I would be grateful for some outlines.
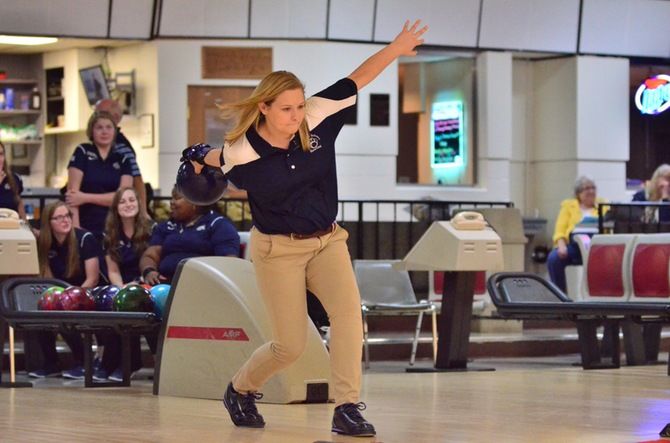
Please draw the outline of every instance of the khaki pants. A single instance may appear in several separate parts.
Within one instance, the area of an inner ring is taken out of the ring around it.
[[[251,231],[250,250],[256,273],[258,285],[272,324],[273,340],[258,348],[233,378],[234,389],[240,392],[259,391],[264,383],[274,374],[288,366],[300,357],[306,344],[308,318],[306,300],[306,289],[312,291],[319,299],[328,313],[331,325],[330,332],[330,351],[332,380],[336,405],[358,402],[361,378],[362,327],[360,298],[346,243],[349,234],[338,225],[334,232],[320,237],[300,240],[281,235],[266,235],[255,229]]]

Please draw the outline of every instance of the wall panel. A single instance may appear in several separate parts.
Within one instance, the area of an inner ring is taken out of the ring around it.
[[[110,37],[115,38],[130,38],[147,39],[151,38],[152,15],[154,4],[154,0],[113,0],[112,7]]]
[[[372,41],[373,35],[374,7],[375,0],[331,0],[329,3],[329,12],[328,39],[345,40]]]
[[[580,42],[580,51],[584,53],[622,55],[670,58],[670,39],[668,35],[668,23],[670,23],[670,2],[665,0],[584,0],[581,37]]]
[[[326,37],[327,0],[313,0],[309,1],[299,0],[252,0],[251,7],[251,37],[258,38],[305,38],[322,39]]]
[[[377,9],[375,33],[374,37],[375,41],[386,42],[393,40],[401,29],[404,22],[408,19],[412,21],[420,19],[431,28],[425,37],[425,44],[466,47],[476,47],[479,12],[479,1],[467,0],[415,0],[411,1],[399,0],[385,0],[377,2]]]
[[[579,0],[483,0],[479,46],[485,48],[575,53],[577,46],[577,34],[579,18]]]
[[[159,33],[162,36],[206,37],[248,37],[248,0],[163,0]]]

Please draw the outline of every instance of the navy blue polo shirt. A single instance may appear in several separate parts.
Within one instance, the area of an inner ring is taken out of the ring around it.
[[[138,280],[141,275],[139,267],[139,261],[141,254],[137,250],[131,239],[130,239],[121,231],[119,234],[119,241],[115,248],[119,255],[121,261],[117,264],[119,268],[123,282],[125,283]]]
[[[177,268],[178,263],[184,259],[202,256],[239,256],[240,241],[239,236],[235,228],[229,220],[221,215],[213,212],[209,212],[201,216],[193,225],[189,226],[171,221],[159,222],[154,228],[149,244],[162,246],[161,257],[158,270],[161,274],[171,280]]]
[[[344,78],[308,99],[306,103],[306,119],[310,132],[310,144],[308,152],[301,149],[299,135],[295,136],[288,149],[275,148],[258,135],[254,127],[250,128],[243,137],[231,144],[224,144],[224,170],[228,179],[238,187],[247,190],[255,227],[265,234],[288,234],[292,233],[309,234],[328,228],[335,221],[338,210],[338,199],[335,148],[335,141],[344,123],[346,115],[356,102],[357,86],[350,78]]]
[[[0,208],[8,208],[18,212],[18,205],[16,195],[11,188],[9,182],[8,177],[5,177],[0,184]],[[23,184],[21,179],[16,173],[10,172],[13,175],[16,186],[17,193],[20,195],[23,191]]]
[[[84,262],[88,259],[100,256],[102,251],[100,244],[90,232],[78,228],[74,228],[79,250],[79,272],[72,277],[66,278],[66,269],[69,246],[66,242],[60,246],[54,240],[54,243],[48,252],[49,265],[54,278],[63,280],[74,286],[80,286],[86,279]]]
[[[97,147],[91,143],[82,143],[75,149],[68,166],[81,170],[83,174],[80,191],[87,193],[100,194],[114,192],[119,188],[121,177],[125,175],[131,175],[131,170],[129,156],[121,153],[113,146],[105,160],[101,158]],[[80,226],[90,231],[100,237],[104,229],[104,225],[109,207],[91,204],[83,204],[79,209]]]

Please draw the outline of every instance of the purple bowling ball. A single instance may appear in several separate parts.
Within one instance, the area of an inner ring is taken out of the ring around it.
[[[98,290],[94,292],[94,297],[97,311],[114,311],[114,299],[120,288],[113,285],[107,285],[102,287]]]

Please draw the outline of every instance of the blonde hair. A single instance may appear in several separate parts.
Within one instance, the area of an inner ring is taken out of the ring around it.
[[[93,129],[98,120],[104,119],[108,120],[113,124],[115,136],[117,135],[118,129],[113,116],[110,112],[104,111],[97,111],[93,112],[88,121],[86,130],[86,134],[88,138],[91,142],[94,142],[93,137]]]
[[[647,185],[646,192],[648,201],[657,201],[661,200],[661,196],[658,190],[658,183],[661,179],[665,179],[670,181],[670,165],[664,163],[658,166],[652,175],[651,179]]]
[[[55,211],[60,207],[67,207],[64,202],[59,201],[47,206],[42,213],[40,223],[41,228],[38,240],[38,258],[40,275],[45,278],[53,278],[53,273],[50,267],[48,258],[49,252],[55,241],[51,227],[50,221]],[[79,261],[79,250],[74,225],[67,235],[64,243],[67,245],[67,253],[65,279],[68,280],[82,272]],[[72,214],[71,213],[68,207],[68,214]]]
[[[258,105],[263,103],[269,106],[282,93],[288,90],[300,89],[304,93],[304,85],[294,74],[287,71],[275,71],[265,76],[249,97],[239,101],[221,106],[222,118],[235,118],[235,125],[225,136],[225,142],[233,143],[244,135],[249,128],[253,127],[257,130],[264,117],[260,111]],[[303,119],[298,132],[303,151],[309,151],[309,132],[307,121]]]

